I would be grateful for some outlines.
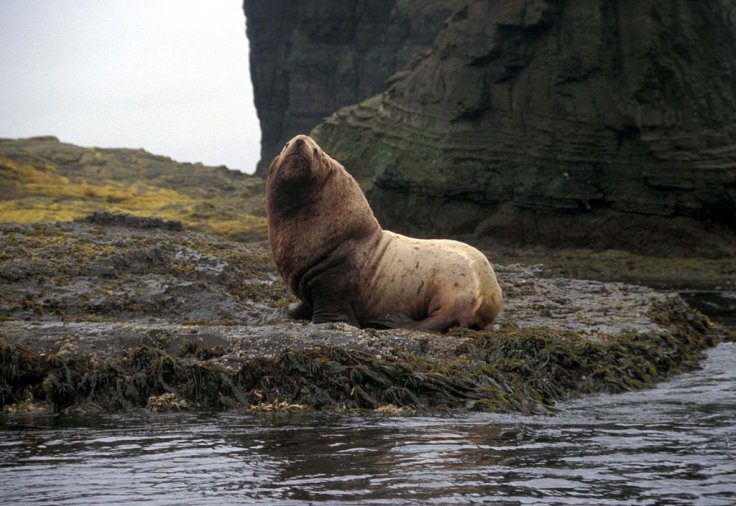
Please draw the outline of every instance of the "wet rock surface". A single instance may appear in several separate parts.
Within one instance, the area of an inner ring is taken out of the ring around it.
[[[616,391],[643,387],[696,364],[704,349],[715,344],[721,331],[677,297],[630,285],[549,277],[545,269],[514,264],[496,269],[506,296],[506,306],[493,332],[475,332],[457,329],[445,334],[390,330],[357,329],[343,324],[316,325],[288,320],[283,309],[291,299],[274,270],[268,251],[260,243],[238,243],[186,230],[143,226],[151,223],[122,217],[101,223],[86,219],[70,223],[0,226],[0,274],[4,288],[0,298],[0,401],[6,409],[113,410],[141,408],[170,409],[226,409],[300,406],[321,409],[385,409],[388,405],[415,410],[472,409],[499,411],[544,412],[558,399],[598,391]]]

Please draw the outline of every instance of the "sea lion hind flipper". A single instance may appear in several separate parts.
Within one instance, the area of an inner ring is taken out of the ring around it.
[[[385,315],[380,321],[385,323],[390,328],[398,328],[412,330],[420,330],[433,331],[442,333],[447,331],[450,327],[454,326],[453,322],[449,321],[445,314],[438,313],[421,320],[415,320],[404,314],[398,313]]]
[[[388,313],[365,323],[364,327],[380,329],[386,329],[395,328],[400,329],[413,328],[417,323],[417,321],[413,319],[408,315],[404,313]]]

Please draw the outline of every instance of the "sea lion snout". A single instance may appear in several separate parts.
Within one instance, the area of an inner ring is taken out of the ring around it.
[[[314,154],[309,144],[309,137],[302,135],[298,135],[286,143],[281,153],[276,159],[274,164],[280,173],[280,177],[286,180],[297,178],[303,178],[309,176],[313,168],[314,158]]]
[[[305,135],[297,135],[286,144],[283,154],[284,156],[297,155],[301,155],[310,160],[312,151],[309,145],[310,138]]]

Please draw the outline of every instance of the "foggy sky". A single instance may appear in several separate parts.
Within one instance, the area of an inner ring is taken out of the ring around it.
[[[259,158],[260,132],[253,102],[248,66],[248,49],[241,0],[0,0],[0,138],[54,135],[64,141],[84,146],[141,148],[182,161],[222,165],[252,173]]]

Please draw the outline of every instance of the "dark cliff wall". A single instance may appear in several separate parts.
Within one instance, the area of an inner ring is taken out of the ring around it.
[[[736,255],[736,5],[727,0],[469,0],[438,35],[430,52],[398,76],[383,95],[339,111],[313,132],[321,144],[359,178],[383,224],[414,233],[430,228],[451,233],[472,232],[529,243],[624,248],[661,253],[690,251],[694,246],[703,252]]]
[[[730,0],[463,0],[454,2],[305,0],[300,2],[245,0],[252,73],[263,134],[261,176],[273,154],[290,135],[310,129],[322,117],[348,103],[311,133],[361,181],[382,224],[415,235],[473,233],[514,242],[616,248],[658,253],[736,254],[736,4]],[[432,40],[431,49],[409,58]],[[454,13],[447,23],[441,21],[448,12]]]
[[[417,51],[428,48],[444,22],[461,1],[454,0],[244,0],[250,49],[250,63],[255,102],[261,124],[262,136],[262,159],[256,174],[264,175],[273,156],[289,138],[298,133],[307,133],[318,123],[339,108],[360,101],[385,89],[387,79],[406,64]]]

